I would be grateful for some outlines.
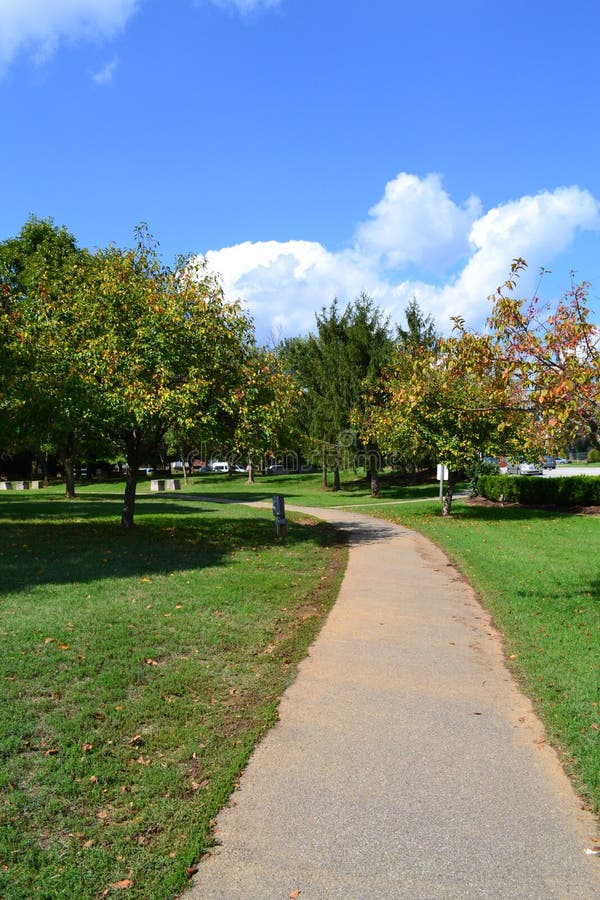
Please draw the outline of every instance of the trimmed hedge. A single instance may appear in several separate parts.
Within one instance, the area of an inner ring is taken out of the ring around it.
[[[482,475],[477,480],[477,493],[484,498],[496,502],[518,503],[524,505],[554,506],[561,508],[600,505],[600,476],[574,476],[551,478],[539,478],[528,476]]]

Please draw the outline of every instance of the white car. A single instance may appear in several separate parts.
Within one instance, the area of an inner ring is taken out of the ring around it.
[[[519,470],[520,475],[542,475],[542,469],[540,465],[535,463],[528,462],[520,463]]]

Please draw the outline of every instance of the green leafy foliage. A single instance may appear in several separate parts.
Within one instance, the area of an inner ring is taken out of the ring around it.
[[[293,375],[303,395],[303,401],[300,412],[307,450],[323,461],[324,474],[329,463],[336,473],[336,487],[339,487],[340,439],[346,441],[352,428],[351,413],[361,402],[363,382],[375,382],[390,355],[393,345],[388,322],[369,296],[362,294],[341,313],[335,300],[328,309],[324,308],[316,318],[317,331],[306,338],[295,338],[283,342],[278,351],[288,369]]]

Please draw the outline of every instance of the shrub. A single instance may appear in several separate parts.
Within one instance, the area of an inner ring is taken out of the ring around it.
[[[593,448],[588,451],[587,461],[590,463],[596,463],[600,462],[600,450]]]
[[[600,505],[600,477],[586,475],[555,478],[538,478],[526,476],[480,476],[477,481],[477,491],[481,496],[494,502],[513,502],[531,506],[556,506],[560,508],[571,508],[577,506]]]

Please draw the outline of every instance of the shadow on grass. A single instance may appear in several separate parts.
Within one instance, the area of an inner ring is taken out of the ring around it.
[[[251,513],[244,508],[238,515],[229,515],[218,509],[174,499],[139,498],[137,527],[126,531],[119,526],[121,501],[116,498],[87,495],[86,499],[67,501],[61,498],[29,502],[0,504],[0,596],[46,585],[85,583],[105,579],[140,577],[224,565],[241,549],[266,550],[276,545],[274,524],[271,515]],[[330,545],[342,540],[332,528],[322,523],[300,525],[291,522],[286,547],[298,544]]]

